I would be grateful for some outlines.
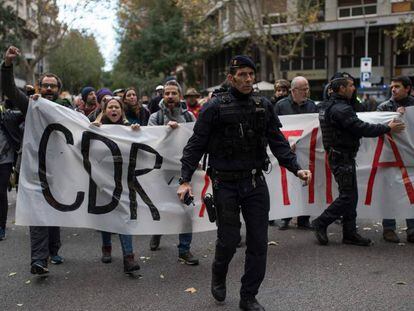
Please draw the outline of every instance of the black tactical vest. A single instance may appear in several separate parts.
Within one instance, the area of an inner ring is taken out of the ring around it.
[[[346,129],[340,128],[339,124],[335,124],[331,117],[331,109],[333,105],[337,104],[341,104],[342,99],[336,98],[336,99],[331,97],[329,100],[325,101],[320,104],[319,115],[319,119],[320,125],[322,132],[322,139],[324,148],[327,152],[332,148],[338,151],[354,153],[358,151],[359,145],[359,139],[361,138],[354,135]]]
[[[266,149],[267,143],[266,135],[267,117],[266,111],[259,97],[252,96],[247,100],[240,100],[234,97],[229,93],[222,93],[218,96],[219,100],[218,114],[214,129],[209,142],[208,153],[216,158],[220,158],[224,160],[236,160],[247,161],[252,160],[258,163],[263,163],[267,157]]]
[[[332,105],[334,103],[333,100],[329,100],[324,101],[320,104],[319,111],[319,120],[322,133],[322,137],[323,145],[325,150],[328,151],[332,148],[335,142],[336,136],[336,130],[332,125],[329,119],[329,109]]]

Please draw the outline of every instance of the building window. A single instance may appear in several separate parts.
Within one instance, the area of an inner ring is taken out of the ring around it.
[[[377,0],[338,0],[338,19],[364,16],[377,15]]]
[[[406,50],[404,47],[404,41],[400,39],[398,39],[396,43],[397,44],[396,59],[396,66],[414,66],[414,50]]]
[[[341,68],[360,67],[360,59],[365,56],[365,29],[358,29],[353,31],[343,32],[341,35],[341,47],[342,49],[339,56],[340,60]],[[383,36],[381,31],[377,28],[371,28],[369,32],[368,43],[368,57],[372,57],[372,66],[381,66],[383,61],[382,58]]]
[[[414,9],[414,5],[412,1],[410,0],[399,0],[395,1],[395,0],[390,2],[392,2],[392,13],[399,13],[412,11]]]
[[[271,25],[282,24],[287,23],[287,16],[286,14],[276,13],[270,13],[272,14],[263,15],[262,18],[263,25]]]
[[[304,47],[303,47],[299,57],[297,57],[291,60],[287,60],[281,61],[280,67],[281,71],[298,70],[305,70],[326,69],[326,40],[321,38],[316,38],[312,35],[307,35],[304,39]]]
[[[262,21],[263,25],[271,25],[282,24],[287,23],[287,0],[263,0],[262,5]]]

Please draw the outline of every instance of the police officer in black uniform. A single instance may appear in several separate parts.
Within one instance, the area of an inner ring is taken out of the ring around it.
[[[224,301],[226,296],[226,276],[229,264],[235,252],[240,239],[240,210],[246,223],[246,250],[245,273],[242,280],[240,308],[244,310],[265,310],[255,298],[265,274],[267,251],[267,244],[269,201],[269,193],[262,171],[267,169],[269,162],[266,150],[267,144],[280,163],[306,183],[311,179],[310,171],[301,169],[293,152],[280,130],[281,125],[268,100],[253,94],[253,85],[255,78],[256,66],[248,56],[234,56],[230,63],[230,70],[227,78],[231,85],[228,92],[216,94],[202,109],[194,127],[194,133],[183,150],[181,177],[177,193],[182,201],[187,193],[192,194],[190,179],[204,153],[209,153],[209,165],[208,172],[213,182],[213,190],[217,219],[217,237],[215,257],[212,268],[212,281],[211,288],[213,297],[218,301]]]
[[[343,217],[343,243],[362,246],[368,246],[372,243],[370,239],[361,237],[357,232],[356,224],[358,193],[356,176],[355,159],[360,143],[360,138],[365,137],[377,137],[389,132],[398,133],[404,130],[405,126],[402,122],[393,120],[386,125],[378,124],[373,124],[361,121],[357,116],[355,111],[351,103],[352,97],[355,90],[354,79],[347,73],[337,74],[331,82],[331,87],[333,92],[328,101],[324,101],[321,105],[319,112],[319,119],[321,127],[324,148],[328,154],[329,165],[337,183],[338,183],[339,195],[329,207],[317,218],[312,222],[318,242],[322,245],[328,244],[327,227],[338,218]]]

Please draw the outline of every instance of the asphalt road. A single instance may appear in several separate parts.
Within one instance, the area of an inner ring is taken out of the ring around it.
[[[195,267],[183,265],[177,262],[177,236],[163,236],[160,251],[152,252],[148,248],[149,236],[134,237],[134,248],[142,269],[136,277],[129,277],[123,274],[121,250],[117,236],[113,236],[113,263],[104,265],[100,261],[100,233],[93,230],[62,228],[62,248],[60,254],[66,258],[64,264],[57,266],[50,265],[50,275],[46,278],[30,275],[30,252],[28,228],[13,225],[15,197],[13,192],[10,199],[9,223],[6,240],[0,242],[0,310],[203,310],[216,311],[238,310],[240,279],[243,269],[245,248],[238,249],[229,270],[227,299],[224,305],[217,305],[210,294],[210,268],[214,253],[215,232],[194,234],[192,252],[200,258],[200,265]],[[332,225],[329,230],[331,243],[327,246],[318,246],[312,233],[295,229],[282,232],[274,227],[269,227],[269,240],[278,244],[269,246],[267,272],[257,299],[269,310],[414,310],[414,244],[397,245],[384,242],[381,236],[381,227],[374,221],[359,222],[361,233],[373,239],[376,244],[366,248],[341,244],[340,226]],[[195,293],[185,292],[189,288],[195,288]],[[405,233],[401,231],[402,242],[405,242]]]

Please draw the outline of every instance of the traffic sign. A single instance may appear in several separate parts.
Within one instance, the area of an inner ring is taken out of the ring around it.
[[[372,69],[372,58],[368,57],[363,57],[362,59],[361,57],[360,68],[360,72],[363,73],[371,73]]]
[[[361,72],[360,79],[362,82],[366,82],[370,80],[371,76],[371,73],[369,72]]]

